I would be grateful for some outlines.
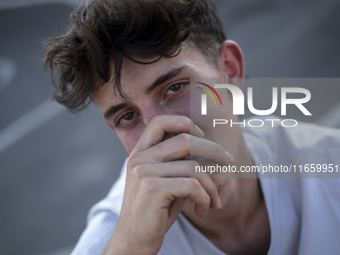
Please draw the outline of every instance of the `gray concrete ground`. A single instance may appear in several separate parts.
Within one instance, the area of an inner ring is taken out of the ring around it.
[[[70,6],[64,2],[57,4],[43,4],[27,7],[0,10],[0,182],[0,254],[12,255],[21,254],[68,254],[85,226],[86,215],[91,205],[100,200],[107,192],[116,178],[126,154],[116,136],[106,127],[98,109],[92,107],[79,115],[73,115],[49,100],[52,94],[52,88],[48,73],[42,69],[42,60],[44,53],[40,43],[42,39],[57,35],[64,31],[69,20]],[[274,0],[223,1],[217,0],[218,8],[227,32],[228,37],[238,42],[244,51],[248,76],[255,77],[340,77],[340,28],[340,1]],[[325,94],[318,101],[322,110],[315,117],[336,120],[333,126],[340,127],[339,90],[318,89]]]

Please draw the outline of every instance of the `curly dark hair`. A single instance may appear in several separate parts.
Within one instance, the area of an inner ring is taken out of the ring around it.
[[[53,97],[56,101],[65,106],[72,112],[82,111],[91,102],[96,91],[104,84],[113,78],[116,90],[124,97],[121,87],[120,80],[123,59],[127,58],[140,64],[150,64],[150,59],[156,57],[156,61],[162,57],[168,58],[176,56],[181,49],[181,45],[184,41],[196,48],[212,63],[216,63],[219,46],[226,38],[220,21],[218,17],[214,0],[89,0],[71,13],[72,23],[66,34],[47,40],[44,44],[48,51],[45,58],[45,67],[50,67],[52,80],[56,90]],[[136,58],[141,59],[146,61],[137,61]]]

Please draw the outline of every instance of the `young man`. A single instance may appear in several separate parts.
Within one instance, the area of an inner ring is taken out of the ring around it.
[[[209,118],[201,117],[200,94],[190,90],[190,79],[242,79],[245,75],[242,52],[236,43],[226,39],[212,0],[173,1],[141,0],[91,0],[73,12],[73,23],[66,35],[50,40],[45,64],[58,73],[55,99],[73,111],[82,110],[91,100],[100,108],[109,127],[116,132],[130,155],[122,171],[121,176],[105,199],[91,209],[87,227],[72,254],[172,254],[318,254],[322,253],[333,254],[340,250],[336,237],[340,234],[340,207],[337,202],[340,192],[339,179],[279,179],[231,178],[228,174],[211,178],[205,174],[193,175],[191,170],[197,166],[208,166],[216,163],[222,166],[249,167],[258,164],[264,158],[269,158],[274,165],[287,164],[304,158],[313,159],[312,146],[329,148],[321,152],[322,158],[334,163],[339,152],[340,137],[338,131],[328,130],[327,137],[314,126],[305,127],[314,131],[313,142],[302,132],[298,133],[299,145],[294,145],[294,136],[281,127],[270,128],[258,133],[241,129],[238,125],[225,129],[213,129],[210,121],[217,116],[223,116],[227,119],[238,121],[232,112],[232,94],[226,90],[219,93],[224,106],[220,108],[209,107]],[[289,155],[284,153],[289,149]]]

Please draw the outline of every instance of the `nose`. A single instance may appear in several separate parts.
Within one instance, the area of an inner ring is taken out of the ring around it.
[[[141,110],[142,118],[145,125],[147,125],[151,118],[155,115],[165,114],[164,108],[157,104],[149,104],[147,105],[143,105],[140,110]]]
[[[152,117],[156,115],[166,114],[170,114],[170,112],[167,112],[161,105],[157,105],[157,104],[155,105],[150,105],[143,107],[142,112],[142,117],[144,125],[146,126]],[[178,133],[170,133],[166,132],[162,140],[163,141],[168,139],[174,136],[178,135]]]

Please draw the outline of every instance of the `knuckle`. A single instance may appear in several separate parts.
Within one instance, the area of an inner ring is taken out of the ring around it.
[[[188,178],[188,184],[191,190],[192,189],[199,189],[201,186],[198,180],[194,178],[190,178],[189,180]]]
[[[144,178],[141,182],[141,188],[145,194],[151,194],[149,195],[156,194],[157,194],[159,187],[159,180],[156,178]]]
[[[181,117],[183,124],[184,125],[189,128],[190,128],[192,122],[191,119],[186,116],[181,116]]]
[[[190,124],[191,122],[190,118],[189,118],[185,116],[180,115],[176,115],[171,117],[173,122],[174,122],[176,126],[178,129],[183,131],[190,130]]]
[[[188,166],[190,170],[190,174],[193,176],[198,177],[203,175],[198,171],[196,170],[201,168],[200,167],[200,166],[197,161],[191,160],[189,161],[188,162]]]
[[[131,174],[135,177],[134,178],[138,180],[142,180],[146,175],[148,168],[148,166],[146,165],[139,165],[135,167],[131,170]]]
[[[198,162],[194,160],[190,160],[190,166],[194,168],[195,170],[195,168],[200,166]]]
[[[212,185],[208,185],[206,188],[206,190],[208,193],[208,194],[216,196],[218,195],[218,191],[216,186],[212,183]]]
[[[182,146],[187,147],[189,146],[190,148],[190,135],[186,133],[180,133],[178,136],[178,138]]]
[[[222,189],[227,185],[229,178],[215,178],[214,181],[215,187],[216,185],[217,192],[221,190]]]
[[[140,160],[141,156],[141,153],[140,152],[136,152],[130,155],[128,160],[127,163],[127,169],[132,169],[137,165]]]
[[[154,125],[156,123],[161,123],[163,118],[162,115],[156,114],[152,116],[149,121],[149,125]]]
[[[209,208],[211,201],[211,199],[208,194],[205,193],[205,196],[204,203],[207,208]]]

